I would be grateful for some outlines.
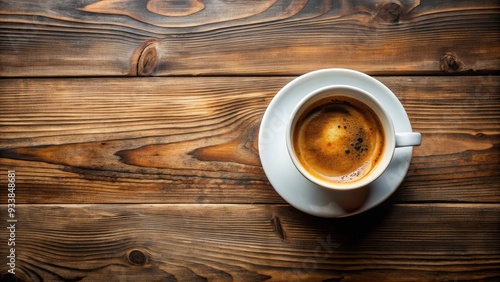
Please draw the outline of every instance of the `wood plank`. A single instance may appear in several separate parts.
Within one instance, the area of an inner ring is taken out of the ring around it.
[[[268,104],[278,90],[293,77],[206,77],[202,78],[113,78],[89,79],[0,79],[0,103],[2,107],[0,118],[0,170],[16,169],[21,203],[284,203],[272,189],[262,169],[258,155],[257,140],[260,121]],[[499,202],[500,109],[499,80],[497,76],[438,77],[378,77],[395,92],[406,108],[414,129],[423,133],[423,144],[415,149],[410,170],[403,184],[391,201],[402,202],[440,201],[445,202]],[[6,183],[7,179],[0,179],[0,184]]]
[[[1,0],[0,8],[0,76],[21,77],[49,76],[222,75],[284,74],[294,75],[321,68],[336,67],[354,68],[371,74],[448,73],[469,71],[498,72],[500,65],[499,27],[500,23],[500,6],[496,0],[474,1],[428,1],[406,0],[311,1],[303,0],[232,1],[210,0],[175,1],[159,0],[140,1],[122,0],[64,1],[48,0],[38,3],[25,0],[12,1]]]
[[[330,220],[311,217],[287,206],[257,205],[18,205],[15,232],[16,276],[24,281],[142,281],[146,276],[149,281],[306,281],[381,281],[433,281],[474,280],[491,281],[500,277],[500,204],[461,204],[407,205],[383,206],[365,214],[339,220]],[[8,266],[4,262],[0,266],[0,275],[6,273]],[[5,260],[8,248],[0,248],[0,255]],[[6,214],[5,205],[0,205],[0,213]],[[7,232],[1,232],[3,242]]]

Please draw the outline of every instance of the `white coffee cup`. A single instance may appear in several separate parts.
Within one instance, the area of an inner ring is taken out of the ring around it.
[[[394,126],[389,113],[379,101],[371,94],[361,89],[352,86],[344,85],[333,85],[320,88],[308,94],[296,105],[288,122],[286,130],[286,144],[290,158],[297,169],[305,178],[323,188],[337,190],[351,190],[363,187],[373,182],[382,175],[389,165],[393,157],[396,147],[417,146],[421,144],[421,134],[416,132],[395,132]],[[294,132],[297,123],[305,111],[310,111],[311,106],[327,97],[332,99],[341,100],[345,97],[357,100],[369,107],[376,115],[379,119],[382,126],[385,139],[382,152],[378,159],[377,164],[364,176],[353,181],[332,181],[312,174],[306,169],[297,156],[293,140]]]

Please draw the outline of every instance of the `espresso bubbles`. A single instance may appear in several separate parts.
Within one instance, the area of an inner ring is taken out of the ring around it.
[[[374,111],[362,102],[348,97],[329,97],[316,102],[306,110],[298,120],[295,127],[293,137],[293,146],[298,159],[304,168],[312,175],[330,182],[339,183],[357,182],[374,169],[383,153],[385,139],[382,124]]]

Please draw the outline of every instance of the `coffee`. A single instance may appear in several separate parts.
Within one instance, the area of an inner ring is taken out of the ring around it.
[[[369,107],[362,102],[350,97],[337,96],[324,98],[316,102],[305,110],[298,120],[293,131],[293,147],[298,160],[305,169],[313,176],[333,183],[348,183],[355,182],[361,179],[374,169],[383,153],[385,140],[383,127],[376,113]]]

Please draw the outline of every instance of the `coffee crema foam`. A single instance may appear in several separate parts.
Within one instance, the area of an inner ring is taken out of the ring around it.
[[[315,177],[331,182],[340,183],[350,183],[360,180],[370,172],[377,164],[379,159],[382,155],[385,141],[383,128],[380,120],[373,110],[360,101],[347,97],[329,97],[316,102],[306,110],[296,123],[293,138],[293,146],[298,159],[304,168]]]

